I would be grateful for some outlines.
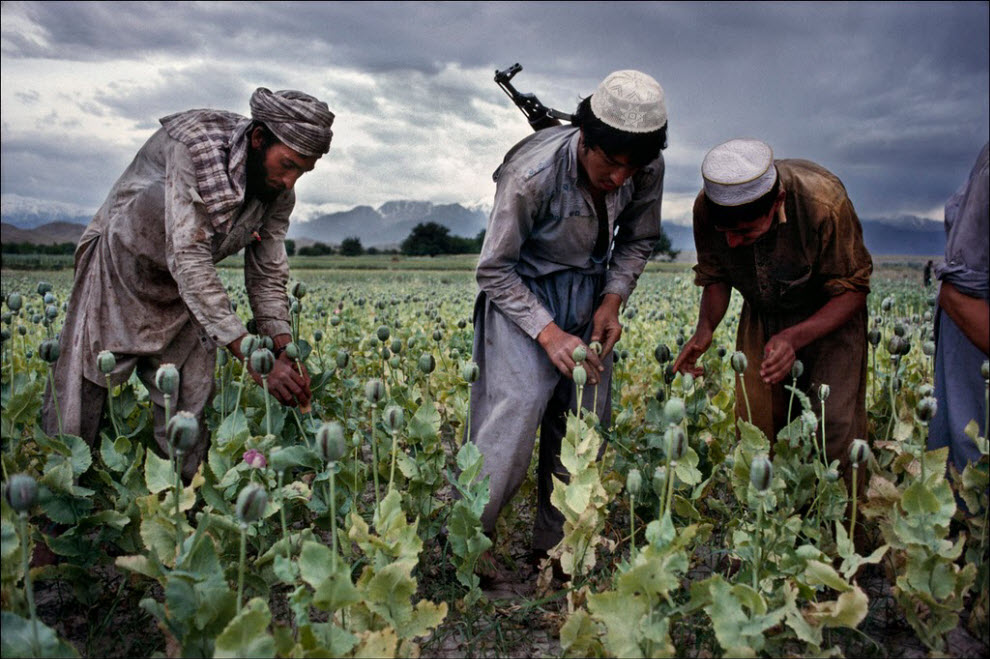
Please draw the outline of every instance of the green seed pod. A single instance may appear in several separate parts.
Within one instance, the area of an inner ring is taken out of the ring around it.
[[[894,333],[896,336],[903,337],[908,333],[906,327],[903,323],[899,322],[894,325]]]
[[[267,494],[263,487],[252,483],[245,486],[239,493],[235,507],[236,515],[242,524],[249,524],[258,520],[263,516],[267,503]]]
[[[345,350],[338,350],[335,357],[337,367],[340,369],[346,368],[349,363],[349,353]]]
[[[587,356],[587,348],[583,345],[579,345],[572,351],[572,357],[573,361],[577,364],[581,364],[586,360]]]
[[[382,360],[388,361],[390,358],[392,353],[388,347],[383,347],[380,352]]]
[[[259,348],[264,348],[270,351],[274,351],[274,342],[271,336],[259,336],[261,342]]]
[[[683,390],[689,390],[693,387],[694,383],[694,376],[690,373],[683,373],[681,377],[681,385]]]
[[[57,361],[60,353],[60,347],[58,342],[52,339],[46,339],[39,345],[38,354],[41,359],[50,364],[52,364]]]
[[[25,474],[15,474],[10,477],[4,489],[4,496],[8,503],[16,512],[25,514],[29,512],[36,500],[37,494],[37,484],[34,478]]]
[[[804,369],[802,361],[796,358],[792,366],[790,372],[792,379],[796,380],[802,376]]]
[[[926,423],[932,419],[937,414],[937,399],[933,397],[925,397],[918,401],[915,412],[919,421]]]
[[[870,452],[868,443],[862,439],[854,439],[850,447],[850,461],[853,466],[857,467],[865,463],[868,459]]]
[[[225,350],[218,350],[217,353],[217,360],[218,364],[221,368],[225,367],[228,362],[229,358],[229,353]]]
[[[43,299],[43,303],[47,306],[48,305],[55,305],[57,301],[53,293],[49,292],[45,292]]]
[[[290,314],[295,315],[300,314],[300,304],[298,299],[294,299],[290,305]]]
[[[461,367],[461,377],[470,384],[476,382],[480,376],[480,370],[478,365],[472,361],[468,361]]]
[[[934,387],[930,384],[923,384],[918,386],[917,393],[919,398],[934,396]]]
[[[299,346],[294,342],[290,342],[284,346],[284,352],[288,358],[294,361],[298,359],[300,354]]]
[[[16,312],[20,310],[22,306],[23,302],[21,294],[17,292],[11,292],[7,297],[6,302],[7,306],[12,312]]]
[[[389,327],[385,325],[380,325],[377,329],[376,333],[378,340],[384,343],[389,339],[390,335],[390,331]]]
[[[665,466],[658,466],[655,470],[652,479],[652,486],[655,494],[660,497],[664,496],[667,482],[667,471]]]
[[[98,370],[104,374],[110,374],[116,366],[116,360],[114,354],[108,350],[103,350],[98,354],[97,359]]]
[[[400,431],[404,423],[404,414],[401,407],[395,405],[391,405],[386,408],[383,414],[384,423],[391,433],[396,433]]]
[[[599,356],[602,354],[603,348],[602,344],[598,341],[592,341],[588,347],[595,355]]]
[[[8,328],[3,328],[0,332],[0,343],[4,343],[12,338],[12,335]]]
[[[252,353],[260,347],[261,347],[261,340],[256,334],[247,334],[242,340],[240,344],[240,350],[245,360],[250,359]]]
[[[868,333],[868,341],[874,348],[879,345],[882,335],[879,329],[873,328]]]
[[[187,452],[193,449],[199,441],[199,425],[195,416],[189,412],[185,411],[179,411],[174,414],[169,421],[166,427],[166,435],[171,445],[178,451]]]
[[[659,386],[657,390],[655,396],[656,401],[660,403],[664,403],[667,397],[666,390],[663,386]]]
[[[884,312],[887,312],[891,310],[893,303],[893,297],[886,297],[882,300],[881,307]]]
[[[671,385],[676,377],[676,373],[673,369],[673,365],[669,363],[664,366],[663,375],[664,382]]]
[[[655,347],[654,356],[656,361],[662,365],[665,364],[671,360],[671,352],[669,347],[665,344],[660,344]]]
[[[435,359],[431,353],[425,353],[418,360],[418,369],[425,374],[430,374],[435,370],[436,364]]]
[[[272,352],[266,348],[260,348],[252,353],[250,360],[251,369],[262,376],[267,376],[274,367],[275,362],[275,358]]]
[[[342,321],[341,316],[340,318],[339,314],[335,314],[331,316],[330,322],[331,326],[337,327]]]
[[[322,331],[318,329],[314,331],[313,336],[314,341],[318,343],[321,342],[324,337],[324,335]]]
[[[683,429],[675,426],[666,430],[665,437],[667,445],[667,450],[671,460],[676,461],[681,459],[685,454],[687,447],[687,441],[685,433]]]
[[[433,333],[432,337],[434,341],[439,342],[443,339],[443,334],[442,330],[438,329],[435,329]]]
[[[402,341],[398,337],[392,339],[389,347],[392,353],[397,354],[401,353],[402,347]]]
[[[730,362],[732,369],[738,374],[742,375],[746,370],[748,365],[748,361],[745,354],[741,351],[737,351],[731,356]]]
[[[574,368],[572,372],[572,378],[576,385],[580,386],[584,386],[587,381],[587,373],[585,369],[581,364],[577,364]]]
[[[298,299],[302,299],[306,295],[307,289],[306,285],[302,282],[296,282],[293,286],[291,292],[292,296]]]
[[[839,472],[833,468],[827,470],[825,476],[826,482],[836,482],[839,480],[840,476]]]
[[[665,403],[664,410],[664,417],[669,425],[677,425],[681,423],[686,416],[686,407],[683,399],[677,397],[673,397]]]
[[[18,334],[21,336],[25,336],[27,333],[27,328],[23,325],[18,325],[17,330]]]
[[[344,430],[341,424],[335,421],[334,422],[324,423],[317,432],[316,437],[317,448],[325,463],[333,463],[340,459],[345,453],[347,448],[344,434]]]
[[[634,496],[638,495],[642,486],[642,477],[640,472],[638,469],[634,468],[629,471],[627,475],[626,488],[629,493]]]
[[[723,359],[726,356],[727,352],[726,348],[723,346],[719,346],[717,349],[716,353],[719,359]]]
[[[44,295],[52,290],[52,286],[49,282],[43,281],[39,281],[36,289],[38,294],[43,297]]]
[[[385,395],[385,389],[384,385],[380,379],[375,378],[368,381],[365,386],[365,394],[368,401],[373,404],[377,404]]]
[[[829,397],[830,393],[830,388],[828,384],[823,383],[819,385],[818,394],[819,400],[824,401]]]
[[[772,481],[773,475],[773,468],[772,464],[766,455],[761,454],[753,457],[750,467],[750,483],[756,490],[762,492],[768,489]]]
[[[399,369],[401,365],[401,361],[398,355],[393,355],[388,361],[389,365],[392,370],[395,370]]]

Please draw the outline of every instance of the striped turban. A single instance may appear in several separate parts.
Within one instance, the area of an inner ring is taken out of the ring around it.
[[[327,104],[303,92],[288,90],[273,92],[266,88],[257,88],[250,100],[251,115],[253,119],[264,123],[281,142],[304,156],[319,157],[328,152],[333,134],[331,129],[334,117]]]

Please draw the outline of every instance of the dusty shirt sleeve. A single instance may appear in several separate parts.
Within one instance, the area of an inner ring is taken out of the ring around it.
[[[165,192],[165,258],[168,268],[178,287],[179,294],[191,315],[213,341],[220,345],[226,345],[245,333],[246,329],[234,311],[213,262],[212,253],[213,228],[204,204],[197,191],[194,166],[188,148],[175,140],[166,153]]]
[[[990,233],[990,175],[988,171],[988,152],[990,145],[985,145],[982,150],[967,180],[946,204],[945,213],[946,243],[945,260],[936,265],[936,275],[939,280],[949,282],[961,292],[971,297],[990,299],[990,243],[987,238]]]
[[[493,207],[476,273],[477,282],[480,288],[496,306],[534,340],[544,328],[553,320],[552,316],[525,284],[516,269],[523,244],[532,231],[535,223],[538,205],[516,178],[507,173],[499,177]]]
[[[702,192],[696,198],[693,210],[693,233],[697,256],[697,263],[694,267],[695,275],[694,285],[702,287],[712,284],[730,281],[725,269],[725,238],[714,229],[708,219]]]
[[[625,302],[634,289],[660,235],[664,166],[663,158],[661,157],[637,175],[635,192],[631,201],[621,212],[616,220],[617,232],[609,266],[605,279],[603,294],[612,293],[618,294]]]
[[[280,195],[266,214],[259,234],[260,240],[252,242],[245,250],[245,284],[255,320],[261,333],[270,336],[291,333],[288,297],[286,291],[289,275],[289,267],[284,242],[295,201],[294,191]]]
[[[817,262],[818,277],[822,280],[825,293],[833,297],[849,291],[870,293],[870,279],[873,267],[871,257],[864,244],[861,225],[849,197],[845,197],[827,212],[819,227],[819,252]]]

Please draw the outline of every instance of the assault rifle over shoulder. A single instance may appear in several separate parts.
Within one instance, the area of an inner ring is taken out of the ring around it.
[[[522,70],[522,66],[517,62],[509,68],[495,72],[494,80],[499,86],[510,98],[526,117],[531,127],[536,131],[546,128],[561,125],[561,120],[571,121],[572,115],[544,106],[533,93],[520,93],[510,82],[513,77]]]

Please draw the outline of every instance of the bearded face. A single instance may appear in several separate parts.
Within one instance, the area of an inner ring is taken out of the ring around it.
[[[271,203],[285,190],[284,186],[272,181],[266,166],[266,161],[273,144],[264,144],[259,147],[249,146],[246,165],[247,181],[246,196],[257,200],[265,204]]]

